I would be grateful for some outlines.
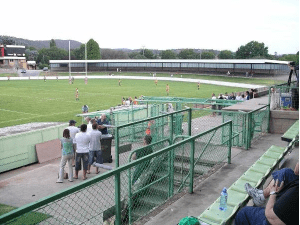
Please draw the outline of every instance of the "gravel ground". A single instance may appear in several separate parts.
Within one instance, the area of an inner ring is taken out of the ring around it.
[[[64,122],[39,122],[41,123],[35,122],[37,123],[31,123],[19,125],[8,127],[0,128],[0,137],[3,136],[8,136],[14,134],[22,133],[23,132],[27,132],[33,130],[45,128],[62,124],[64,124]]]

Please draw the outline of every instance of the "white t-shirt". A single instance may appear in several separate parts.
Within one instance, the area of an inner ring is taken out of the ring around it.
[[[92,123],[90,121],[87,125],[87,131],[86,132],[88,133],[92,131],[93,130],[92,127]]]
[[[91,136],[91,140],[89,146],[89,150],[92,151],[96,151],[101,150],[101,143],[100,141],[102,133],[98,130],[93,130],[88,134]]]
[[[77,127],[73,126],[70,126],[66,128],[69,129],[70,133],[70,137],[73,139],[74,139],[76,134],[80,132],[80,129]]]
[[[77,148],[76,151],[78,153],[88,153],[89,151],[89,145],[91,140],[91,136],[86,132],[80,132],[75,135],[75,138],[73,142],[76,143]]]

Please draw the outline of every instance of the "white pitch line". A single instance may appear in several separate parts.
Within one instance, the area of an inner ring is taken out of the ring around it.
[[[191,78],[186,78],[156,77],[134,76],[128,76],[112,75],[114,76],[106,75],[95,75],[91,76],[87,76],[89,80],[90,79],[122,79],[143,80],[152,80],[169,81],[186,82],[195,83],[199,82],[203,84],[208,84],[224,86],[233,87],[249,88],[253,88],[255,89],[264,87],[266,87],[261,85],[247,84],[241,83],[227,82],[221,81],[207,80]],[[29,80],[28,77],[11,77],[10,80]],[[29,79],[32,80],[43,80],[43,76],[37,77],[33,77],[33,76]],[[58,79],[63,80],[67,80],[70,78],[67,76],[58,76]],[[77,76],[76,75],[75,80],[80,79],[85,79],[86,76]],[[47,80],[56,80],[56,77],[47,77]],[[7,81],[7,77],[0,77],[0,80]]]
[[[0,109],[0,111],[6,111],[10,112],[19,113],[33,115],[34,116],[35,115],[40,116],[40,114],[36,114],[23,112],[10,110],[4,109]]]

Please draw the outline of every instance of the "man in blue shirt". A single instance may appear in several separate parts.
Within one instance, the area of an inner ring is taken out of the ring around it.
[[[107,127],[102,125],[109,125],[109,123],[107,119],[105,114],[102,114],[101,117],[97,122],[99,126],[99,132],[100,130],[103,135],[108,134]]]

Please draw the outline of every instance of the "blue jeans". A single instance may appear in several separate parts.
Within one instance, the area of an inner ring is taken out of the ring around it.
[[[77,171],[81,170],[81,161],[82,159],[83,166],[83,170],[87,170],[88,169],[88,165],[89,153],[76,153],[75,160],[75,170],[77,170]]]
[[[243,208],[242,208],[237,214],[235,218],[235,225],[269,225],[269,224],[265,216],[265,208],[263,207],[255,207],[247,206]]]
[[[295,175],[294,171],[292,169],[288,168],[284,168],[273,172],[272,175],[272,176],[275,181],[278,179],[279,180],[278,184],[279,186],[281,182],[284,181],[284,184],[287,184],[299,178],[299,176]]]
[[[92,165],[94,161],[96,161],[96,163],[103,164],[102,151],[100,150],[96,151],[89,151],[89,162],[88,160],[89,165]],[[94,160],[94,156],[96,159],[97,160]]]

